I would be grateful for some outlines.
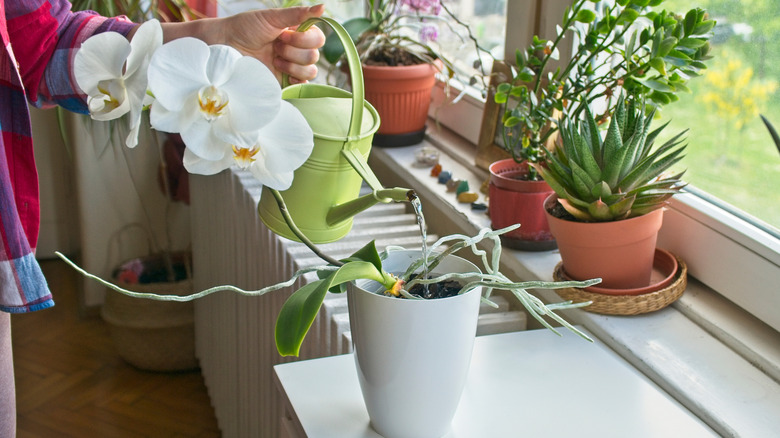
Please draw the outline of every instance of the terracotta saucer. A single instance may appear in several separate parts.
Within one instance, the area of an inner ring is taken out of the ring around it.
[[[676,257],[668,251],[656,247],[653,270],[651,274],[651,280],[649,285],[641,288],[619,289],[600,287],[600,285],[591,286],[583,289],[585,291],[609,295],[639,295],[654,292],[665,288],[671,284],[674,279],[679,266]],[[568,280],[574,280],[565,271],[562,265],[559,272],[562,278]]]

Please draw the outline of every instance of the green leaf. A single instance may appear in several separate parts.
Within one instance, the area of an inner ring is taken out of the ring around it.
[[[676,89],[667,83],[657,79],[643,79],[637,78],[636,80],[642,84],[653,90],[661,92],[674,92]]]
[[[708,33],[712,30],[716,23],[714,20],[708,20],[700,23],[695,27],[692,33],[694,35],[704,35]]]
[[[534,79],[535,75],[535,73],[532,69],[528,67],[525,67],[518,72],[518,79],[524,82],[530,82]]]
[[[574,185],[574,189],[578,197],[582,199],[588,199],[591,193],[591,190],[596,183],[588,174],[587,172],[574,162],[571,162],[571,166]]]
[[[592,218],[591,221],[607,221],[612,219],[613,217],[610,211],[610,207],[605,203],[599,199],[591,203],[588,207],[588,212]]]
[[[680,46],[692,49],[696,49],[703,46],[707,44],[707,40],[703,38],[684,38],[679,42],[679,46]]]
[[[686,14],[684,20],[684,25],[685,35],[687,36],[692,34],[694,30],[698,20],[698,14],[696,9],[690,9]]]
[[[295,356],[299,354],[301,345],[317,314],[328,290],[341,284],[360,279],[366,279],[384,282],[385,277],[382,271],[371,262],[365,261],[352,261],[343,265],[323,279],[308,283],[293,293],[283,305],[277,318],[275,329],[275,337],[278,351],[281,356]],[[362,248],[358,253],[364,253]]]
[[[624,25],[633,23],[640,15],[638,11],[634,9],[626,8],[620,14],[617,19],[617,25]]]
[[[625,155],[625,149],[622,145],[621,133],[618,127],[618,121],[613,118],[608,129],[604,144],[604,165],[603,178],[612,188],[616,184],[621,170],[623,159]]]
[[[515,53],[516,62],[517,68],[521,69],[525,67],[526,61],[522,51],[518,48]]]
[[[278,353],[283,356],[298,356],[304,338],[321,306],[323,300],[330,287],[330,283],[325,279],[308,283],[293,293],[283,305],[277,318],[275,329],[275,337]]]
[[[515,126],[522,121],[521,120],[521,119],[515,116],[511,116],[504,119],[503,123],[505,127],[510,128]]]
[[[345,262],[358,261],[362,261],[371,263],[378,271],[382,271],[382,263],[378,252],[375,244],[375,240],[371,240],[371,241],[355,252],[351,256],[345,260]]]
[[[327,37],[322,49],[323,54],[325,58],[329,63],[334,64],[344,55],[344,49],[342,44],[336,33],[332,32]],[[363,17],[349,19],[343,23],[343,26],[354,42],[358,40],[361,35],[374,27],[374,23],[370,20]]]
[[[591,179],[596,180],[601,179],[601,169],[594,154],[600,149],[599,145],[594,151],[593,143],[600,145],[600,139],[597,131],[594,138],[589,124],[581,124],[581,131],[582,139],[588,142],[588,146],[584,148],[580,153],[580,163],[583,170],[585,170]]]
[[[663,57],[669,54],[673,48],[677,45],[678,39],[672,36],[665,38],[661,41],[658,51],[657,56]]]
[[[664,76],[666,76],[666,69],[665,64],[662,58],[658,57],[654,58],[653,58],[649,61],[649,65],[653,68],[659,73]]]
[[[581,9],[577,14],[574,20],[578,22],[585,23],[590,23],[595,20],[596,16],[594,12],[590,10],[586,9]]]

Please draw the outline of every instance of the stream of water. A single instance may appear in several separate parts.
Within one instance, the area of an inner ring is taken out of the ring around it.
[[[422,244],[421,248],[423,256],[423,269],[420,275],[422,279],[427,278],[428,274],[427,245],[427,236],[426,225],[422,209],[421,201],[414,191],[409,191],[408,200],[412,206],[421,232],[422,240]],[[423,287],[424,293],[423,297],[427,299],[430,295],[428,285],[424,283]]]

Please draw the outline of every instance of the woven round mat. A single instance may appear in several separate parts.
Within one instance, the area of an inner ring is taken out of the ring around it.
[[[589,292],[581,289],[571,288],[559,289],[555,291],[564,299],[576,302],[583,302],[589,301],[593,303],[581,309],[591,312],[610,315],[634,315],[646,313],[662,309],[677,300],[683,293],[687,285],[687,266],[682,259],[676,256],[679,266],[673,281],[670,285],[657,291],[638,295],[611,295]],[[556,281],[565,281],[561,274],[562,262],[556,266],[553,276]]]

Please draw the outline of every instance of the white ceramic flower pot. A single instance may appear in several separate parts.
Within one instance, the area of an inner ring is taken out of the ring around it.
[[[454,297],[429,300],[411,300],[388,297],[371,293],[379,284],[364,280],[350,285],[348,295],[350,321],[357,372],[364,399],[373,429],[386,438],[439,438],[448,432],[463,391],[470,364],[478,317],[481,292],[479,288]],[[402,273],[420,255],[420,251],[392,251],[383,265],[388,272]],[[457,272],[479,272],[475,265],[458,257],[450,256],[437,267],[434,273]]]

